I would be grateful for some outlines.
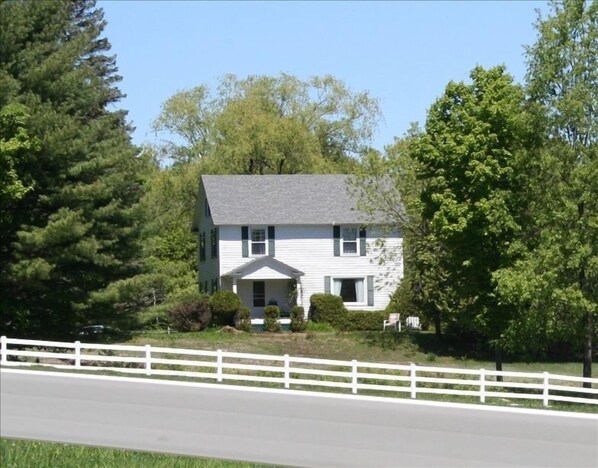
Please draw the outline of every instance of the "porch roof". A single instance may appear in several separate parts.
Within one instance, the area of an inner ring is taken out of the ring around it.
[[[274,279],[284,277],[291,279],[293,278],[297,278],[304,275],[304,272],[290,266],[270,256],[264,256],[255,258],[240,266],[222,275],[224,277],[242,278],[254,274],[265,280],[269,275]],[[270,271],[270,275],[268,273]]]

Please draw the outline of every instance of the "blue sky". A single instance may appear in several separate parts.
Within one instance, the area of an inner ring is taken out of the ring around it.
[[[129,119],[136,128],[132,139],[139,144],[158,140],[150,129],[151,121],[157,117],[162,103],[178,90],[204,84],[214,88],[221,76],[232,73],[242,78],[248,75],[289,73],[303,79],[316,75],[330,74],[340,79],[354,91],[367,91],[379,100],[384,117],[372,146],[380,149],[405,133],[412,121],[424,123],[427,110],[450,80],[467,80],[470,70],[478,64],[487,67],[503,63],[518,82],[523,81],[525,74],[524,45],[533,45],[536,35],[533,25],[536,18],[535,9],[547,10],[545,1],[331,2],[211,2],[187,1],[98,1],[108,23],[105,33],[112,45],[123,80],[119,87],[128,95],[118,106],[129,110]]]

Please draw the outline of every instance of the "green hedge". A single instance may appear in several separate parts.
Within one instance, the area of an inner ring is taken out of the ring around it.
[[[280,315],[280,310],[278,306],[274,305],[269,305],[264,308],[264,331],[269,332],[280,332],[280,325],[279,321]]]
[[[327,293],[323,294],[313,294],[310,298],[310,303],[309,316],[311,320],[317,323],[327,323],[337,328],[341,328],[346,319],[347,311],[340,296]]]
[[[235,319],[235,327],[239,330],[247,332],[251,332],[251,323],[250,310],[248,307],[242,306],[237,313]]]
[[[216,292],[210,297],[209,304],[212,315],[212,320],[215,325],[224,326],[235,326],[235,317],[241,306],[240,296],[231,291],[220,290]]]
[[[177,299],[176,303],[172,305],[168,312],[169,323],[177,330],[183,332],[193,332],[200,331],[206,328],[210,323],[212,316],[208,303],[207,296],[200,294],[187,295]]]
[[[291,321],[290,328],[292,332],[301,332],[305,331],[306,326],[305,319],[305,312],[303,306],[295,306],[291,309],[290,316]]]
[[[381,331],[382,329],[383,321],[388,318],[388,313],[385,311],[356,311],[348,311],[346,318],[341,327],[342,330],[347,331]]]

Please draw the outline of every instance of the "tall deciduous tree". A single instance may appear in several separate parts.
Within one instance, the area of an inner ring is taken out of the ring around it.
[[[563,2],[553,2],[550,16],[537,20],[538,40],[528,51],[528,90],[531,100],[541,106],[544,113],[544,128],[547,142],[538,160],[529,162],[536,167],[530,209],[532,222],[518,248],[522,256],[514,267],[500,272],[497,276],[504,300],[516,305],[523,312],[520,320],[514,321],[508,333],[513,347],[522,347],[535,351],[544,351],[551,343],[564,342],[583,347],[583,375],[590,378],[595,330],[594,320],[598,310],[598,1],[567,0]]]
[[[115,84],[118,80],[114,57],[107,55],[110,45],[101,35],[105,24],[102,13],[91,0],[72,1],[2,1],[0,7],[0,108],[17,104],[26,106],[30,117],[22,125],[30,139],[40,143],[28,148],[21,145],[30,190],[18,199],[13,199],[6,208],[11,220],[1,234],[3,259],[0,280],[2,291],[2,329],[12,334],[48,337],[65,336],[83,322],[109,319],[112,309],[88,308],[90,294],[134,272],[137,267],[139,214],[137,207],[142,191],[140,164],[130,140],[124,112],[108,110],[108,105],[122,97]]]
[[[420,165],[420,177],[429,182],[422,194],[423,218],[430,221],[432,235],[443,248],[443,266],[459,300],[456,325],[463,331],[471,332],[490,340],[499,351],[501,334],[509,319],[511,310],[502,306],[496,297],[492,273],[510,263],[509,247],[520,227],[520,170],[518,153],[526,146],[528,130],[523,106],[524,96],[522,87],[515,85],[503,66],[486,70],[477,66],[471,73],[472,84],[450,82],[442,96],[434,103],[428,113],[426,131],[416,155]],[[497,353],[497,367],[501,356]]]
[[[394,251],[384,244],[376,246],[379,261],[384,262],[393,258],[402,258],[404,276],[392,302],[404,300],[397,307],[411,306],[426,319],[434,322],[436,336],[442,339],[442,327],[456,307],[454,291],[449,282],[443,261],[444,255],[443,247],[432,234],[429,220],[422,216],[423,205],[420,198],[430,182],[426,179],[418,178],[421,164],[415,157],[424,133],[414,125],[403,138],[398,139],[386,148],[383,154],[373,151],[367,153],[353,179],[353,186],[360,210],[370,215],[383,214],[388,223],[388,227],[398,231],[404,239],[399,251]]]
[[[283,74],[277,77],[251,76],[242,80],[231,74],[223,78],[216,93],[211,93],[205,85],[179,92],[166,101],[159,116],[154,123],[154,129],[172,138],[160,146],[165,156],[177,163],[184,163],[203,158],[211,172],[245,174],[319,172],[345,170],[350,167],[354,157],[361,155],[373,134],[380,115],[377,102],[366,93],[353,93],[340,81],[330,76],[315,77],[303,82],[292,75]]]

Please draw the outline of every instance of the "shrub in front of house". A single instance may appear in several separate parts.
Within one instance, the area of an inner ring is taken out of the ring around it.
[[[212,316],[207,296],[198,294],[183,297],[178,300],[176,304],[169,309],[168,316],[170,324],[177,330],[183,332],[189,332],[200,331],[207,327],[210,323]]]
[[[388,313],[385,311],[373,311],[351,310],[347,312],[346,320],[345,320],[340,328],[344,331],[378,331],[382,330],[383,321],[388,318]]]
[[[280,310],[278,306],[274,305],[269,305],[264,308],[264,331],[269,332],[280,332],[280,325],[279,321],[280,315]]]
[[[309,316],[311,320],[317,323],[328,323],[334,327],[341,328],[346,319],[347,311],[340,296],[327,293],[321,294],[313,294],[310,298],[310,303]]]
[[[290,328],[291,332],[304,332],[306,327],[305,318],[305,312],[303,306],[293,306],[290,312]]]
[[[234,326],[235,317],[241,306],[240,296],[231,291],[220,290],[216,292],[210,297],[209,304],[212,315],[212,320],[215,325],[222,326]]]
[[[418,309],[415,304],[412,289],[411,281],[405,276],[391,297],[388,305],[386,308],[386,313],[400,313],[402,318],[412,315],[418,315]]]
[[[235,326],[238,330],[247,332],[251,332],[251,328],[252,328],[251,324],[250,309],[244,306],[241,306],[238,311],[235,318]]]

